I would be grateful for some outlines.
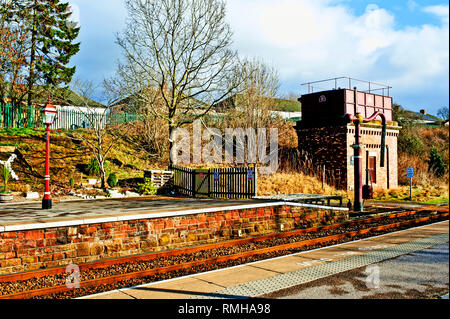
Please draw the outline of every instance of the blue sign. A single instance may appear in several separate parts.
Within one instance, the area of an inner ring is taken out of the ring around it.
[[[413,167],[407,167],[407,172],[406,176],[409,178],[413,178]]]
[[[252,180],[253,176],[253,170],[249,169],[251,170],[247,170],[247,176],[248,180]]]
[[[219,180],[219,172],[214,172],[214,180],[217,181]]]

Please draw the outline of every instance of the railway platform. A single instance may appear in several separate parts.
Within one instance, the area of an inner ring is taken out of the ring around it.
[[[40,202],[0,205],[0,275],[91,262],[103,259],[134,255],[227,240],[231,239],[305,227],[314,224],[343,222],[348,219],[348,208],[316,205],[269,200],[236,200],[196,199],[154,196],[124,199],[77,200],[56,203],[51,210],[42,210]]]
[[[83,297],[79,299],[200,299],[287,298],[431,298],[448,297],[449,281],[448,261],[449,221],[435,223],[359,240],[242,265],[152,283]]]
[[[227,200],[205,199],[197,199],[174,197],[150,196],[148,197],[140,197],[109,199],[77,200],[54,201],[52,209],[44,210],[41,207],[41,201],[34,201],[18,203],[0,204],[0,226],[8,226],[58,222],[76,221],[102,219],[110,217],[142,215],[144,214],[153,215],[160,213],[174,213],[184,211],[200,210],[207,208],[218,208],[254,204],[261,204],[275,202],[270,200]]]

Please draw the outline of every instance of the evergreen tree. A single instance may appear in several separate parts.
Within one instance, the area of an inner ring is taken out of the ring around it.
[[[33,101],[34,86],[37,84],[43,84],[51,87],[55,87],[63,84],[68,85],[71,81],[76,69],[76,66],[68,67],[70,60],[80,49],[80,43],[74,43],[79,33],[80,29],[70,20],[71,14],[69,3],[62,3],[58,0],[15,0],[12,7],[7,10],[2,10],[1,14],[6,16],[8,20],[24,25],[29,32],[29,49],[27,53],[28,71],[27,77],[28,83],[28,105],[31,105]]]
[[[430,151],[430,157],[428,163],[429,170],[433,172],[437,177],[442,177],[445,173],[445,165],[443,160],[441,156],[434,146],[433,146]]]

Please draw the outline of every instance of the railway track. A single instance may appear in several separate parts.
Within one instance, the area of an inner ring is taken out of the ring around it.
[[[448,219],[448,207],[428,207],[421,210],[388,214],[380,216],[349,221],[343,223],[241,239],[145,254],[97,261],[79,265],[79,288],[69,288],[66,284],[66,279],[69,275],[66,271],[66,267],[60,267],[0,276],[0,299],[57,298],[71,298],[181,276],[230,266],[335,244],[368,237],[389,232]]]

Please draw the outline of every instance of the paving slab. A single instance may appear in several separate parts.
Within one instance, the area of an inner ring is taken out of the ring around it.
[[[112,291],[100,294],[94,295],[90,298],[88,299],[121,299],[119,300],[125,299],[123,300],[130,299],[135,299],[135,298],[126,293],[119,290],[115,290],[113,291]]]
[[[38,223],[61,222],[75,220],[83,220],[113,217],[122,218],[128,218],[134,215],[139,215],[143,218],[148,215],[166,213],[168,214],[187,211],[206,209],[217,209],[235,207],[244,207],[247,205],[270,204],[275,202],[270,200],[231,200],[209,199],[198,199],[170,197],[151,197],[116,199],[82,200],[70,200],[53,203],[53,208],[49,210],[42,210],[40,202],[4,204],[0,204],[0,226],[27,225]]]
[[[209,282],[210,282],[223,287],[227,287],[236,285],[251,281],[257,280],[268,277],[273,276],[280,272],[275,272],[268,269],[264,269],[256,265],[248,265],[240,267],[228,269],[225,269],[220,272],[220,277],[216,272],[212,272],[204,274],[199,274],[194,277]]]
[[[136,299],[185,299],[190,296],[195,295],[201,295],[208,296],[208,294],[223,288],[222,286],[194,277],[181,278],[183,279],[147,286],[141,286],[121,291]]]
[[[283,257],[279,259],[272,259],[264,261],[259,262],[253,266],[263,270],[264,269],[273,273],[278,274],[291,272],[305,267],[308,263],[312,261],[313,259],[304,256],[296,255],[289,256]]]
[[[448,300],[449,278],[448,264],[449,252],[448,242],[425,249],[417,251],[388,260],[372,264],[370,269],[366,268],[355,269],[284,290],[273,293],[265,297],[284,299],[400,299],[422,299],[437,298],[447,291]],[[370,272],[377,275],[378,281],[368,281]]]

